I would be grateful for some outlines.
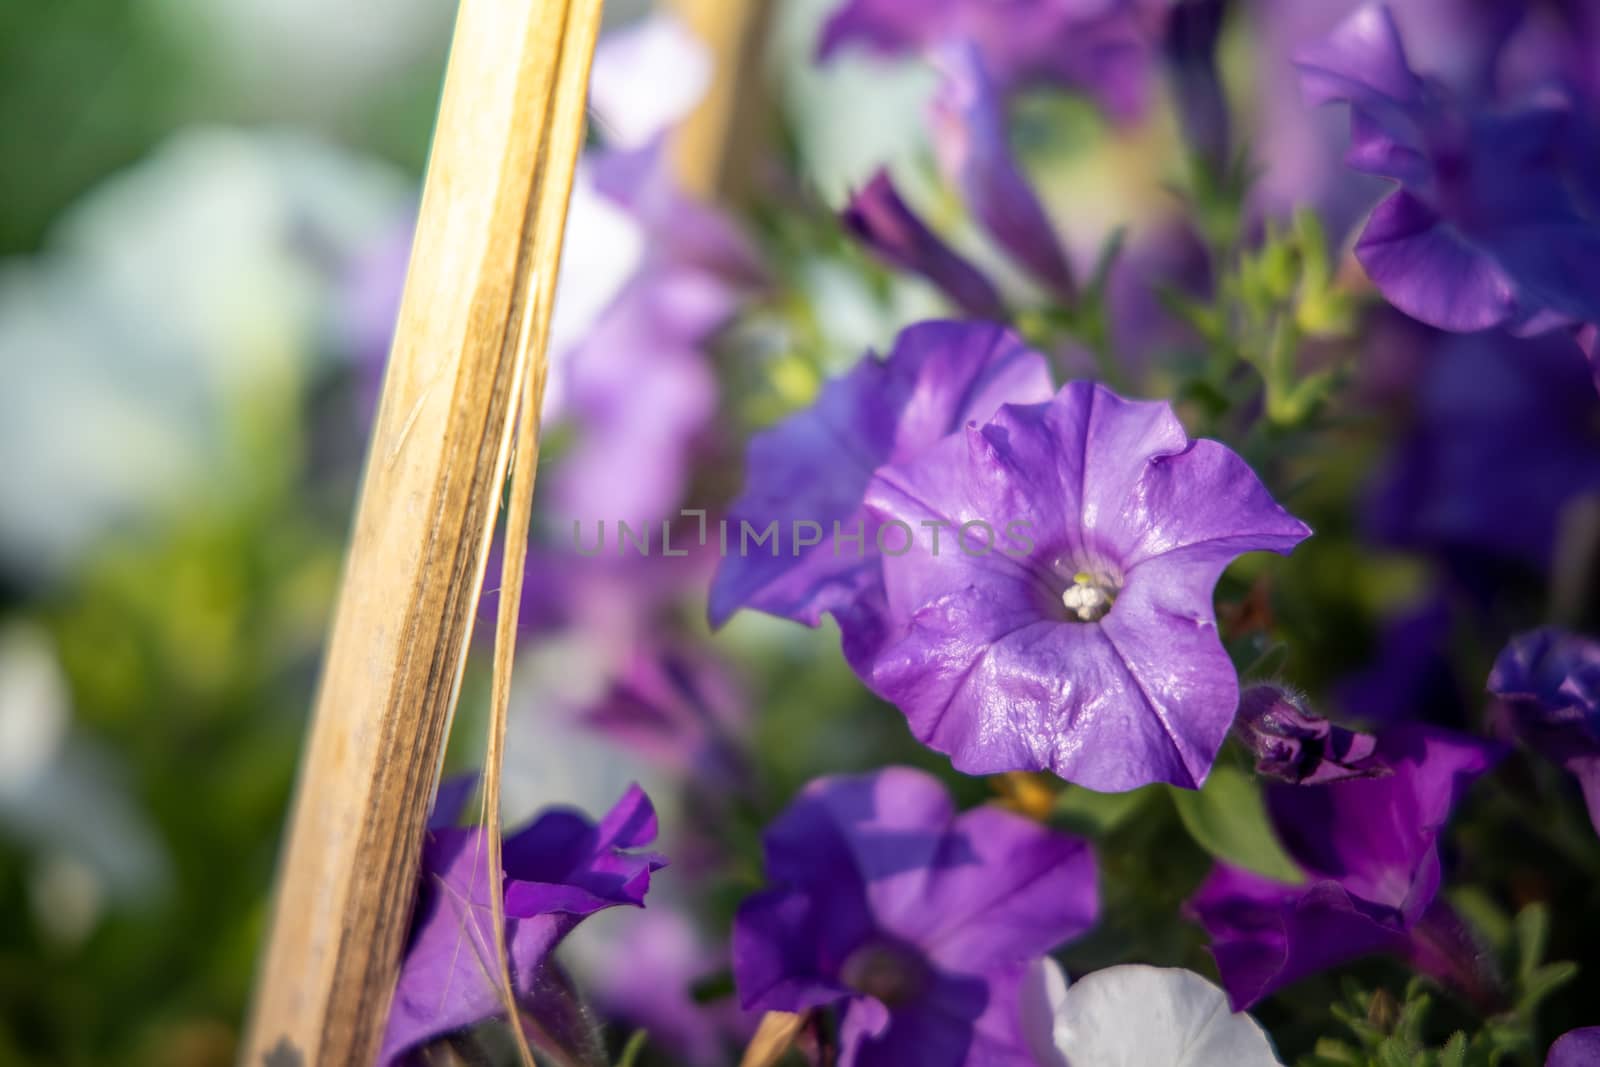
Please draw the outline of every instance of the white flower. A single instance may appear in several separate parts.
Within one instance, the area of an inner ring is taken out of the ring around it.
[[[654,15],[606,34],[598,43],[591,72],[589,101],[607,145],[626,149],[642,147],[689,115],[704,95],[712,76],[712,60],[706,47],[680,21],[668,15]]]
[[[1231,1012],[1225,993],[1198,974],[1182,969],[1123,964],[1091,973],[1070,986],[1057,964],[1046,958],[1032,972],[1023,995],[1023,1029],[1032,1054],[1043,1067],[1282,1067],[1266,1034],[1248,1014]]]

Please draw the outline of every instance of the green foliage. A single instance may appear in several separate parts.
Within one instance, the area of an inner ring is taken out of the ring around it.
[[[1270,824],[1258,782],[1249,772],[1219,760],[1202,789],[1197,791],[1176,789],[1170,791],[1177,811],[1185,827],[1200,846],[1217,859],[1285,883],[1304,882],[1304,874],[1284,850]]]
[[[1343,999],[1331,1007],[1332,1014],[1349,1034],[1347,1038],[1326,1037],[1318,1041],[1314,1050],[1297,1061],[1298,1067],[1534,1067],[1540,1062],[1537,1017],[1539,1008],[1549,997],[1577,977],[1578,965],[1568,962],[1543,962],[1549,939],[1549,914],[1542,904],[1532,904],[1522,910],[1512,923],[1507,1010],[1483,1019],[1477,1030],[1455,1029],[1441,1036],[1430,1024],[1434,998],[1426,979],[1413,978],[1398,1001],[1384,988],[1371,993],[1347,982]]]

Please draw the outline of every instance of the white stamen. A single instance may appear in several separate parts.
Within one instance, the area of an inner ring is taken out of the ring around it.
[[[1062,603],[1079,621],[1090,622],[1103,618],[1111,609],[1113,599],[1109,592],[1091,576],[1085,573],[1074,575],[1074,582],[1062,592]]]

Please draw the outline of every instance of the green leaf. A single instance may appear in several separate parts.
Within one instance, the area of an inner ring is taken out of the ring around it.
[[[1102,793],[1075,785],[1069,785],[1057,795],[1050,820],[1053,825],[1095,837],[1109,833],[1125,822],[1156,793],[1156,787],[1146,787],[1123,793]]]
[[[641,1028],[633,1032],[624,1047],[617,1062],[615,1067],[635,1067],[647,1043],[649,1033]]]
[[[1465,1032],[1457,1031],[1449,1040],[1441,1051],[1437,1060],[1439,1067],[1465,1067],[1467,1052],[1467,1038]]]
[[[1547,910],[1542,904],[1535,902],[1522,909],[1515,918],[1515,938],[1517,949],[1517,974],[1525,983],[1544,959],[1548,944],[1549,930],[1549,919]]]
[[[1183,823],[1195,841],[1215,857],[1236,866],[1286,883],[1297,884],[1304,881],[1304,874],[1284,850],[1271,827],[1258,785],[1252,776],[1233,766],[1216,765],[1202,790],[1196,791],[1172,790],[1173,800]]]

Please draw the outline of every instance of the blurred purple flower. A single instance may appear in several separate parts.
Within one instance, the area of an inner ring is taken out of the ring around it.
[[[1498,656],[1486,686],[1498,699],[1503,725],[1516,737],[1575,776],[1582,787],[1593,825],[1600,834],[1600,641],[1546,627],[1515,637]]]
[[[1400,187],[1374,209],[1356,246],[1356,255],[1387,299],[1409,315],[1444,329],[1466,333],[1501,326],[1525,335],[1600,321],[1600,293],[1587,281],[1600,272],[1600,225],[1582,211],[1560,167],[1561,144],[1569,123],[1567,109],[1555,100],[1509,112],[1468,106],[1440,84],[1417,75],[1410,66],[1392,15],[1385,6],[1368,6],[1349,17],[1325,40],[1297,54],[1305,95],[1312,104],[1342,102],[1351,107],[1351,147],[1345,161],[1355,170],[1391,179]]]
[[[1591,1067],[1600,1062],[1600,1026],[1571,1030],[1553,1043],[1545,1067]]]
[[[1317,785],[1353,778],[1373,777],[1389,773],[1374,757],[1377,740],[1370,735],[1342,728],[1306,710],[1301,700],[1276,685],[1255,685],[1242,692],[1234,731],[1244,745],[1257,757],[1256,772],[1294,784]]]
[[[552,473],[551,501],[564,518],[652,521],[670,514],[682,501],[692,462],[711,426],[717,403],[717,380],[704,350],[711,337],[732,318],[742,301],[766,282],[755,251],[726,217],[684,195],[671,179],[663,146],[659,142],[635,151],[595,153],[587,163],[596,194],[626,214],[646,240],[633,274],[561,359],[560,414],[575,427],[572,444]]]
[[[1095,861],[1087,843],[992,806],[956,815],[942,785],[925,772],[891,767],[872,774],[814,781],[765,833],[767,872],[775,886],[744,901],[735,920],[732,956],[741,1002],[747,1009],[797,1011],[837,1004],[842,1008],[840,1067],[875,1065],[1033,1067],[1021,1030],[1019,990],[1028,962],[1090,928],[1099,911]]]
[[[656,641],[635,649],[599,700],[580,711],[579,722],[649,760],[681,774],[703,788],[725,789],[739,784],[745,773],[742,739],[748,720],[743,696],[723,665],[702,651],[688,646],[679,647]]]
[[[1075,292],[1072,268],[1046,212],[1014,158],[1009,145],[1003,99],[998,86],[973,43],[959,42],[942,47],[935,58],[942,76],[932,107],[935,148],[944,173],[961,191],[968,208],[998,246],[1056,296],[1070,302]]]
[[[1521,340],[1494,333],[1438,338],[1416,386],[1412,425],[1378,479],[1366,505],[1368,529],[1379,542],[1474,560],[1472,582],[1483,585],[1483,557],[1546,566],[1554,549],[1560,513],[1578,495],[1600,491],[1600,404],[1583,365],[1563,336]]]
[[[1255,550],[1289,551],[1311,531],[1276,504],[1244,461],[1216,441],[1190,441],[1167,403],[1127,401],[1098,385],[1077,381],[1046,403],[1004,406],[986,427],[974,423],[915,457],[879,469],[865,499],[879,521],[908,531],[943,528],[949,536],[942,552],[926,536],[909,536],[907,549],[882,561],[888,626],[864,674],[873,688],[906,712],[915,735],[971,774],[1042,768],[1097,791],[1120,791],[1159,781],[1198,788],[1229,730],[1238,704],[1238,678],[1217,634],[1211,594],[1221,573],[1238,555]],[[973,524],[987,524],[988,535],[971,536]]]
[[[1148,96],[1149,70],[1166,0],[849,0],[828,21],[820,39],[819,54],[825,60],[852,43],[886,56],[933,52],[953,42],[969,42],[1006,90],[1029,85],[1049,85],[1088,92],[1114,117],[1131,120],[1143,111]]]
[[[795,521],[817,523],[820,543],[798,554],[730,553],[720,564],[711,592],[710,617],[719,626],[739,608],[748,607],[816,626],[824,614],[834,613],[844,631],[846,654],[855,662],[880,625],[876,605],[881,602],[881,558],[875,546],[875,526],[862,503],[872,471],[884,463],[910,460],[968,421],[988,419],[1002,403],[1047,398],[1051,387],[1046,361],[1003,327],[982,323],[926,322],[903,330],[886,360],[869,354],[846,376],[827,382],[813,405],[754,437],[749,444],[745,490],[729,508],[730,531],[744,521],[759,530],[776,520],[786,535]],[[860,542],[834,542],[835,530],[846,538],[861,534]]]
[[[708,1004],[696,1003],[693,988],[726,968],[726,946],[720,952],[703,938],[691,919],[680,911],[651,908],[608,919],[600,942],[589,941],[589,928],[569,942],[562,954],[578,956],[572,964],[593,1004],[608,1020],[648,1031],[650,1046],[669,1055],[671,1062],[691,1067],[717,1067],[727,1062],[727,1046],[748,1036],[750,1017],[739,1010],[730,997]]]
[[[1005,319],[1006,311],[997,290],[983,273],[934,234],[901,198],[887,172],[879,171],[864,188],[853,194],[840,217],[846,229],[868,249],[889,265],[921,276],[943,292],[957,308],[976,318]]]
[[[1228,7],[1228,0],[1174,0],[1161,40],[1162,50],[1181,127],[1189,148],[1219,175],[1230,162],[1230,121],[1228,105],[1218,66],[1216,52]]]
[[[1493,766],[1501,752],[1491,743],[1431,727],[1407,725],[1380,733],[1375,757],[1393,771],[1390,775],[1315,786],[1273,785],[1265,794],[1271,821],[1287,851],[1306,874],[1305,884],[1287,884],[1219,863],[1187,904],[1212,939],[1211,950],[1235,1009],[1242,1010],[1284,986],[1322,970],[1374,953],[1398,953],[1423,970],[1475,993],[1481,985],[1477,952],[1449,907],[1436,899],[1442,875],[1437,840],[1455,804],[1474,780]]]
[[[457,782],[442,787],[425,843],[411,934],[392,1003],[380,1059],[384,1065],[400,1062],[407,1053],[438,1037],[502,1015],[491,929],[490,892],[503,891],[506,941],[514,995],[537,1016],[546,957],[585,916],[618,905],[642,906],[652,873],[666,864],[658,855],[634,851],[656,839],[656,817],[648,798],[634,786],[597,825],[575,811],[552,810],[503,841],[504,887],[491,888],[482,829],[454,827],[471,786]]]
[[[1340,682],[1336,690],[1338,702],[1347,714],[1383,724],[1411,720],[1455,727],[1465,725],[1466,699],[1450,655],[1450,637],[1456,616],[1448,597],[1434,594],[1417,606],[1382,621],[1369,665]]]
[[[1254,109],[1260,118],[1250,140],[1258,147],[1255,162],[1263,170],[1251,197],[1266,214],[1275,216],[1315,204],[1336,242],[1367,212],[1382,183],[1338,165],[1348,140],[1347,123],[1341,128],[1333,111],[1309,112],[1298,90],[1302,78],[1294,60],[1302,49],[1322,41],[1345,18],[1362,6],[1362,0],[1320,0],[1315,4],[1285,3],[1280,0],[1249,0],[1249,24],[1260,30],[1252,55],[1261,68]],[[1492,95],[1498,56],[1527,10],[1525,0],[1397,0],[1392,9],[1408,43],[1408,54],[1418,69],[1428,70],[1464,100],[1483,100]]]

